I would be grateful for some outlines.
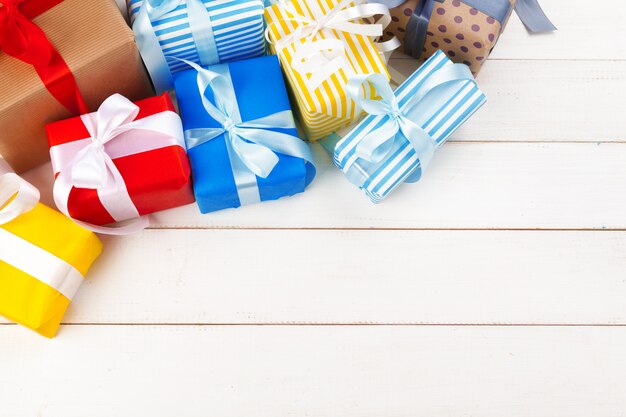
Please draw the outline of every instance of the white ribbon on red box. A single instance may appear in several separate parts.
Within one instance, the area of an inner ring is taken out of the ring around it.
[[[185,150],[182,124],[179,116],[171,111],[165,111],[140,119],[135,120],[139,112],[139,107],[121,95],[115,94],[104,101],[97,112],[80,116],[90,136],[87,138],[54,146],[50,149],[53,168],[56,176],[54,187],[54,198],[58,209],[72,219],[67,206],[72,188],[95,189],[102,204],[116,222],[129,220],[126,224],[111,226],[100,226],[73,219],[78,224],[97,233],[120,235],[133,233],[141,230],[150,225],[147,216],[140,216],[129,194],[124,179],[114,163],[113,159],[172,146],[180,146]]]

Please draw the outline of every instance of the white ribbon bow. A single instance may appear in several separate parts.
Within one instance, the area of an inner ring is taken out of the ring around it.
[[[309,87],[314,90],[318,87],[334,73],[345,66],[346,62],[345,55],[346,46],[342,40],[336,38],[332,35],[324,39],[313,40],[317,34],[326,30],[333,30],[376,38],[382,37],[384,28],[391,22],[391,17],[388,9],[385,5],[377,3],[364,4],[364,0],[342,0],[326,14],[315,4],[310,4],[311,17],[299,13],[291,1],[279,0],[279,4],[290,17],[283,20],[297,22],[299,26],[292,32],[275,43],[279,50],[295,43],[291,66],[293,70],[301,75]],[[381,51],[386,52],[398,46],[400,42],[395,38],[379,45]],[[366,19],[381,15],[376,24],[365,24],[353,22],[360,19]],[[273,43],[268,35],[272,26],[279,23],[273,21],[266,30],[266,37],[269,43]],[[356,5],[348,7],[352,2]]]
[[[179,118],[175,113],[167,111],[135,121],[140,109],[123,96],[116,94],[104,101],[97,112],[80,116],[91,138],[52,147],[51,150],[53,165],[58,176],[54,185],[54,199],[60,211],[71,217],[68,208],[69,196],[73,187],[97,190],[100,201],[111,216],[116,222],[130,220],[127,224],[110,227],[99,226],[72,219],[82,226],[98,233],[119,235],[134,233],[147,227],[149,223],[147,216],[140,216],[129,194],[123,177],[113,162],[113,158],[129,155],[174,145],[181,145],[182,137],[182,126]]]

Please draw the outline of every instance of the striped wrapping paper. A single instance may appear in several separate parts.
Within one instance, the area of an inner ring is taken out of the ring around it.
[[[346,65],[313,91],[308,88],[302,76],[293,70],[291,66],[293,54],[296,49],[297,41],[277,52],[276,42],[296,30],[299,23],[289,20],[291,15],[284,11],[278,3],[265,9],[265,16],[269,31],[271,53],[278,54],[286,77],[292,98],[296,104],[295,111],[309,140],[321,139],[328,134],[352,123],[360,114],[353,100],[347,97],[345,87],[349,76],[353,74],[380,73],[389,77],[385,63],[371,39],[364,36],[325,29],[315,35],[313,40],[332,38],[341,39],[346,47]],[[339,2],[336,0],[292,0],[298,13],[308,17],[313,17],[312,9],[316,8],[328,13]]]
[[[355,153],[356,147],[365,135],[379,127],[383,116],[368,115],[339,141],[335,148],[334,157],[336,165],[345,172],[356,167],[366,178],[361,187],[372,202],[378,203],[404,182],[411,173],[420,167],[420,162],[408,140],[396,140],[389,157],[378,163],[368,162],[357,157]],[[452,83],[440,94],[435,95],[424,100],[415,108],[408,112],[407,117],[425,130],[440,147],[487,99],[474,81],[465,80]],[[402,107],[418,89],[424,81],[439,69],[452,63],[443,52],[439,51],[430,58],[399,87],[393,92]]]
[[[265,52],[264,24],[263,17],[264,4],[262,0],[203,0],[210,16],[221,63],[262,56]],[[195,44],[189,27],[186,1],[183,0],[174,10],[168,13],[160,19],[152,22],[153,27],[165,55],[187,60],[200,64]],[[133,23],[144,0],[127,0],[131,24]],[[169,59],[169,66],[172,73],[183,69],[187,66],[182,62]]]

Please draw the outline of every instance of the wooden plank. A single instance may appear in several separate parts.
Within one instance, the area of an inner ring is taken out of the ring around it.
[[[626,141],[626,119],[622,114],[622,109],[626,108],[626,96],[618,85],[626,85],[626,61],[617,62],[613,61],[488,61],[476,80],[487,95],[487,103],[453,136],[452,141],[580,141]],[[408,76],[419,66],[417,60],[393,59],[389,64],[402,75]]]
[[[320,416],[331,417],[430,416],[533,417],[556,416],[566,417],[617,416],[626,408],[626,357],[623,353],[626,335],[622,328],[596,328],[342,327],[132,327],[82,326],[65,329],[61,337],[51,342],[26,333],[14,326],[0,328],[2,367],[0,375],[0,411],[4,417],[84,417],[104,417],[127,415],[159,417],[177,416]]]
[[[626,282],[626,232],[380,231],[152,230],[132,237],[104,239],[106,250],[72,305],[66,319],[67,323],[189,323],[214,324],[292,323],[511,324],[626,324]]]
[[[195,204],[152,215],[154,228],[424,228],[555,229],[626,229],[626,163],[626,148],[625,144],[513,143],[448,143],[439,151],[424,178],[418,184],[405,184],[380,205],[374,205],[331,164],[330,158],[318,145],[314,147],[318,164],[318,178],[304,194],[251,206],[200,215]],[[41,188],[44,202],[52,203],[50,167],[44,167],[26,176]]]

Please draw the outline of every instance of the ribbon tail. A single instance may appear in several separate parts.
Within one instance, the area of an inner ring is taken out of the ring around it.
[[[235,129],[237,130],[229,133],[232,137],[232,145],[235,152],[239,158],[243,161],[247,168],[257,176],[263,178],[267,178],[275,167],[279,160],[278,156],[270,149],[254,141],[254,137],[262,135],[267,133],[261,130],[243,129]]]
[[[73,186],[69,180],[69,170],[61,172],[54,183],[53,192],[55,204],[59,210],[77,224],[86,229],[96,233],[119,236],[132,234],[140,231],[149,226],[149,220],[147,216],[141,216],[121,223],[113,226],[99,226],[76,219],[71,216],[68,208],[69,196]]]
[[[421,127],[404,117],[400,117],[400,129],[402,133],[407,139],[414,150],[419,161],[419,166],[417,170],[419,170],[421,175],[429,165],[433,157],[438,146],[434,139],[425,131]]]
[[[387,116],[383,125],[366,135],[359,143],[356,148],[355,153],[358,157],[367,161],[376,163],[382,161],[389,153],[393,147],[394,141],[399,129],[398,122]]]
[[[241,137],[257,144],[273,153],[277,153],[298,158],[303,160],[309,165],[308,168],[312,169],[311,178],[314,177],[316,169],[312,153],[309,146],[299,138],[285,133],[267,130],[269,127],[264,129],[240,129]]]
[[[74,186],[76,173],[74,169],[66,169],[60,172],[55,181],[53,189],[54,200],[57,207],[61,212],[85,229],[98,233],[113,235],[128,235],[144,229],[150,224],[147,216],[140,216],[128,194],[124,181],[111,159],[105,161],[107,178],[100,181],[105,185],[97,189],[99,200],[115,221],[123,219],[130,219],[121,224],[110,226],[101,226],[78,220],[71,216],[68,206],[70,194]]]
[[[240,206],[255,204],[261,202],[260,190],[258,186],[257,177],[249,168],[239,156],[235,149],[233,149],[232,141],[227,138],[225,142],[229,158],[231,165],[237,193],[239,200]]]
[[[537,33],[548,32],[558,30],[549,19],[539,4],[537,0],[517,0],[515,10],[520,19],[530,33]]]

